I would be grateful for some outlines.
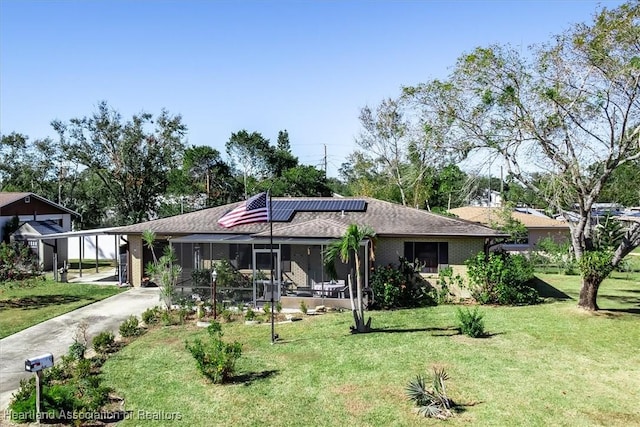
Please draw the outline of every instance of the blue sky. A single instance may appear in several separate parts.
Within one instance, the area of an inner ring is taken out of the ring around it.
[[[525,47],[531,44],[545,42],[574,23],[590,21],[599,4],[614,7],[621,1],[599,2],[586,0],[528,1],[121,1],[28,1],[0,0],[0,133],[23,132],[32,139],[56,136],[49,122],[91,115],[99,101],[105,100],[126,118],[142,111],[157,114],[163,108],[174,114],[181,114],[188,128],[188,144],[213,146],[224,154],[224,145],[232,133],[242,129],[259,132],[275,144],[279,130],[288,129],[293,151],[303,164],[322,165],[326,146],[329,176],[337,176],[337,170],[356,146],[354,140],[359,131],[358,111],[366,105],[374,106],[386,97],[398,95],[401,86],[445,77],[459,56],[475,47],[496,43]]]

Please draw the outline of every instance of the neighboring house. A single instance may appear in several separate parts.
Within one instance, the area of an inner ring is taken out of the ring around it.
[[[512,213],[512,217],[522,223],[528,230],[527,242],[520,244],[509,244],[503,245],[504,249],[515,251],[525,251],[533,249],[541,240],[551,236],[556,242],[567,241],[570,237],[570,230],[567,222],[551,218],[536,210],[527,208],[515,208]],[[500,220],[503,208],[496,208],[467,206],[458,208],[450,209],[449,212],[464,220],[489,226],[497,226]]]
[[[214,261],[229,260],[236,269],[264,278],[270,276],[271,241],[273,245],[275,278],[284,286],[277,290],[278,297],[287,293],[312,296],[326,295],[324,286],[332,286],[323,267],[322,255],[327,245],[341,237],[350,224],[368,225],[376,232],[375,265],[398,264],[400,256],[420,261],[424,273],[437,273],[440,268],[450,265],[455,271],[463,272],[465,260],[484,250],[489,239],[505,236],[489,227],[367,197],[352,198],[273,198],[272,234],[270,223],[257,223],[225,229],[216,222],[227,212],[240,204],[236,203],[118,228],[111,232],[127,236],[129,255],[129,280],[132,285],[139,286],[144,275],[144,266],[153,259],[150,251],[143,246],[142,233],[146,230],[154,231],[159,243],[170,244],[175,248],[178,261],[183,270],[181,282],[189,282],[193,270],[212,267]],[[351,266],[342,265],[337,268],[340,282],[344,287],[352,270]],[[363,273],[370,271],[372,265],[368,264],[365,254],[371,242],[362,242]],[[254,286],[254,300],[264,298],[267,291]]]
[[[497,191],[491,190],[484,190],[479,197],[476,198],[469,201],[469,205],[479,207],[501,207],[503,202],[501,193]]]
[[[624,211],[621,215],[616,218],[619,220],[628,223],[640,222],[640,209],[636,208],[631,208],[626,211]]]
[[[5,240],[4,231],[5,225],[17,216],[20,228],[12,237],[16,240],[25,240],[38,255],[41,264],[45,270],[53,269],[56,262],[55,268],[61,267],[66,259],[67,253],[66,241],[59,241],[39,238],[30,240],[29,236],[37,237],[71,230],[73,217],[79,217],[79,214],[56,203],[30,192],[0,192],[0,240]],[[54,260],[54,253],[57,253],[57,261]]]

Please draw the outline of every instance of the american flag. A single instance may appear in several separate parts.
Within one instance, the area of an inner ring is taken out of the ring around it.
[[[268,194],[264,192],[253,196],[223,216],[218,220],[218,224],[224,227],[228,228],[243,224],[248,224],[260,222],[269,222]]]

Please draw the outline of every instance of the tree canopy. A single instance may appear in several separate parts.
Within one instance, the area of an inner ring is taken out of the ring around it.
[[[488,152],[501,157],[507,166],[510,176],[533,191],[561,213],[570,207],[578,212],[579,221],[571,221],[572,246],[577,258],[594,259],[592,207],[617,171],[640,158],[640,51],[639,2],[630,2],[614,9],[603,9],[598,12],[592,24],[579,24],[558,36],[549,44],[532,48],[527,54],[509,46],[497,45],[479,48],[461,57],[447,80],[436,80],[404,89],[405,96],[413,101],[427,121],[448,122],[445,137],[439,142],[440,146],[466,153]],[[597,289],[606,274],[594,274],[594,270],[609,272],[640,242],[640,223],[629,227],[626,237],[611,254],[598,254],[598,262],[583,262],[583,285],[579,305],[588,309],[597,309]],[[538,186],[533,172],[541,170],[547,174],[552,185],[544,190]]]

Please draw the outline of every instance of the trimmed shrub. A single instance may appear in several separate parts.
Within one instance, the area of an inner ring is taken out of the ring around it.
[[[141,317],[143,322],[147,325],[158,323],[160,319],[160,308],[156,306],[157,307],[149,308],[142,313]]]
[[[251,321],[255,319],[256,315],[255,311],[250,307],[247,307],[247,309],[245,313],[245,320]]]
[[[132,315],[122,323],[119,328],[119,331],[122,337],[132,337],[140,335],[142,330],[139,326],[139,322],[136,316]]]
[[[400,257],[398,266],[393,265],[389,265],[376,268],[373,272],[370,279],[370,285],[374,294],[374,303],[372,308],[381,309],[408,308],[435,305],[435,301],[431,294],[433,290],[432,285],[419,274],[420,266],[410,262],[406,258]]]
[[[115,341],[115,337],[113,333],[109,331],[103,331],[94,337],[92,341],[93,347],[96,352],[100,354],[104,354],[109,352],[113,348]]]
[[[52,368],[44,371],[41,401],[41,410],[47,413],[47,421],[59,421],[65,424],[69,424],[69,419],[65,418],[64,414],[71,413],[76,414],[79,419],[83,419],[83,414],[87,414],[86,419],[107,403],[111,388],[102,386],[100,376],[93,373],[92,361],[88,359],[74,360],[66,354],[63,358],[63,363]],[[36,391],[35,386],[35,378],[21,380],[19,389],[14,395],[9,407],[11,412],[21,414],[20,422],[36,421],[35,406]]]
[[[68,355],[74,359],[75,360],[79,360],[83,359],[86,351],[86,345],[77,341],[73,341],[75,342],[69,347],[68,351]]]
[[[229,343],[222,341],[222,331],[220,323],[213,321],[207,329],[208,339],[204,342],[198,338],[192,343],[187,341],[185,345],[188,351],[192,354],[201,373],[211,380],[214,383],[221,383],[232,377],[235,371],[235,366],[237,359],[241,356],[242,350],[241,344],[237,342]]]
[[[467,274],[469,279],[472,296],[481,304],[520,305],[536,304],[540,301],[538,293],[530,284],[534,277],[533,267],[527,258],[522,255],[511,255],[506,252],[492,252],[486,255],[480,251],[477,256],[466,261],[468,269]]]
[[[39,276],[41,272],[37,255],[33,253],[26,243],[16,242],[9,243],[0,242],[0,282],[11,281],[19,281]]]

